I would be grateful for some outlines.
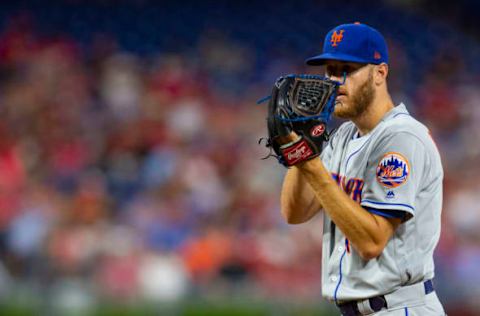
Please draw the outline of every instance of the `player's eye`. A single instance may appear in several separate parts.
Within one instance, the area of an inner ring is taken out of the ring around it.
[[[326,69],[326,75],[329,76],[334,76],[338,77],[342,75],[342,71],[341,71],[340,67],[331,66],[327,66]]]
[[[342,68],[341,72],[342,74],[344,73],[348,74],[347,75],[353,72],[354,70],[354,68],[350,66],[345,66],[343,67]]]
[[[342,66],[327,66],[326,69],[326,75],[329,76],[342,77],[345,75],[344,74],[348,75],[352,73],[356,70],[356,68],[350,65],[344,65]]]
[[[344,76],[348,76],[353,74],[357,71],[364,67],[367,64],[351,63],[350,64],[334,65],[327,65],[325,69],[325,75],[328,77],[332,77],[343,78]]]

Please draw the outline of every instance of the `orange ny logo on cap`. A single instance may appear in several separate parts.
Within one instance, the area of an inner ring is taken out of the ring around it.
[[[332,34],[330,42],[332,43],[332,47],[336,47],[338,43],[342,41],[343,37],[344,30],[340,30],[338,34],[336,30]]]

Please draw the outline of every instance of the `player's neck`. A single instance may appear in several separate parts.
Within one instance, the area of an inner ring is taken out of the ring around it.
[[[375,98],[370,106],[358,117],[352,120],[358,129],[361,136],[367,134],[376,127],[385,115],[387,113],[394,108],[394,104],[389,94],[387,93],[384,95],[379,95]]]

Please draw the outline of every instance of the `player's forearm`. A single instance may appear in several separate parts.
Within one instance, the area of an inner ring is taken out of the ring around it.
[[[281,195],[281,209],[282,215],[289,224],[298,224],[309,220],[322,208],[316,197],[314,192],[298,168],[289,168],[284,179]]]
[[[330,174],[319,159],[314,159],[298,165],[297,167],[308,182],[322,205],[324,210],[343,233],[349,240],[360,255],[365,259],[370,259],[379,255],[382,251],[391,235],[391,232],[385,231],[385,227],[380,225],[377,218],[354,201],[342,190],[337,185],[332,178]]]

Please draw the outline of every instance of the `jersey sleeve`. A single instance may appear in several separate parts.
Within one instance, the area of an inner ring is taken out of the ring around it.
[[[426,150],[422,142],[414,135],[408,132],[401,132],[388,136],[379,142],[370,155],[367,165],[361,203],[362,206],[372,213],[389,218],[395,217],[407,220],[415,215],[415,201],[419,185],[422,181],[425,167]]]

